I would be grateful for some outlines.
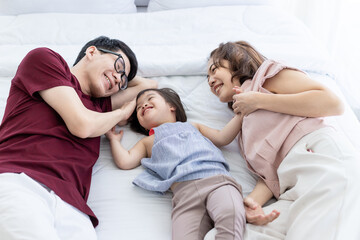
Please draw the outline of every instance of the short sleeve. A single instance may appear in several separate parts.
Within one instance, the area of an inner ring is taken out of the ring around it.
[[[71,73],[69,68],[66,62],[60,55],[53,51],[47,48],[38,48],[33,50],[28,53],[20,64],[14,79],[14,84],[22,90],[26,92],[31,96],[35,97],[34,94],[36,92],[58,86],[73,86],[73,83],[71,83]]]
[[[104,112],[108,112],[112,111],[112,108],[111,97],[106,97],[102,98],[95,98],[92,100],[96,101],[103,113]]]

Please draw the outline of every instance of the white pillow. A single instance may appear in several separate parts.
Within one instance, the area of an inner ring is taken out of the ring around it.
[[[150,0],[148,7],[148,12],[155,11],[169,10],[173,9],[188,8],[200,7],[215,6],[238,5],[266,5],[273,4],[275,0]]]
[[[6,0],[0,0],[0,15],[14,15],[34,13],[47,13],[51,12],[60,13],[98,13],[104,14],[108,13],[112,14],[125,13],[136,13],[136,8],[134,0],[71,0]]]

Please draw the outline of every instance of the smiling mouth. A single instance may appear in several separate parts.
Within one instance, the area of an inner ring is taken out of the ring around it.
[[[213,88],[214,93],[217,95],[219,95],[219,92],[221,88],[223,85],[224,84],[217,84],[219,85],[215,85]]]
[[[150,106],[148,107],[147,107],[142,111],[142,115],[143,117],[146,111],[147,113],[147,110],[154,108]]]
[[[110,80],[105,74],[105,77],[109,84],[109,89],[113,88],[112,87],[112,85]]]

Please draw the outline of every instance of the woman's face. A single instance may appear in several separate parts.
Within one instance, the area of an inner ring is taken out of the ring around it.
[[[137,115],[138,120],[141,126],[149,130],[154,127],[156,127],[164,123],[169,122],[176,122],[175,106],[174,108],[168,103],[165,100],[158,92],[154,91],[147,91],[138,98],[136,107]]]
[[[221,102],[231,102],[233,99],[234,92],[233,87],[237,86],[241,86],[238,80],[232,79],[232,74],[229,69],[229,62],[225,60],[222,60],[222,63],[223,67],[216,67],[213,61],[213,59],[210,59],[208,63],[208,82],[210,89],[211,87],[211,92],[217,96]]]

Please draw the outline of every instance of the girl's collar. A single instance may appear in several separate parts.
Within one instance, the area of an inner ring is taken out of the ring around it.
[[[154,134],[154,129],[152,127],[149,131],[149,136],[150,136]]]

